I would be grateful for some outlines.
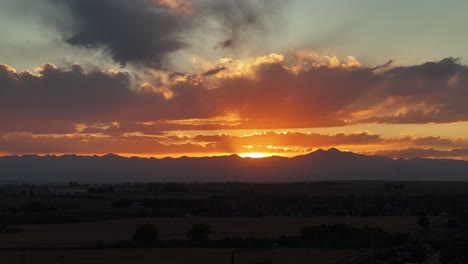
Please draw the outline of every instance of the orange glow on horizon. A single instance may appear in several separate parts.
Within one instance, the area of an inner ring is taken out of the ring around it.
[[[243,158],[253,158],[257,159],[258,158],[262,158],[271,157],[272,155],[271,153],[259,152],[249,152],[245,153],[238,153],[237,155]]]

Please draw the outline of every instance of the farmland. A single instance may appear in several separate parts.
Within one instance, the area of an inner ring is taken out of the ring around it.
[[[316,183],[275,184],[245,184],[237,183],[215,184],[169,184],[151,183],[145,184],[87,185],[72,183],[66,186],[24,185],[0,187],[0,208],[2,221],[18,232],[0,233],[0,255],[10,263],[152,263],[156,260],[166,263],[186,263],[187,258],[196,263],[229,263],[232,251],[239,251],[235,257],[240,263],[255,263],[274,260],[274,263],[309,263],[312,259],[320,263],[335,263],[369,250],[373,242],[365,235],[360,247],[319,244],[305,244],[299,241],[303,228],[324,225],[344,224],[351,227],[373,227],[388,233],[413,234],[421,230],[419,220],[422,212],[427,213],[432,230],[443,227],[457,214],[464,213],[465,187],[455,183],[367,182],[322,182]],[[136,228],[148,223],[156,228],[160,244],[139,245],[131,242]],[[189,242],[188,231],[196,224],[208,225],[210,229],[209,239],[211,244],[198,244]],[[262,243],[278,244],[282,236],[288,244],[279,245],[274,248],[263,248]],[[221,242],[229,238],[237,239],[241,246],[232,247]]]
[[[187,239],[186,231],[194,224],[201,223],[210,225],[213,232],[211,238],[218,239],[225,237],[276,237],[280,235],[297,235],[302,227],[324,224],[346,223],[350,225],[379,227],[386,231],[393,232],[412,232],[418,229],[417,217],[407,216],[348,217],[317,216],[317,217],[263,217],[239,218],[147,218],[101,221],[97,222],[65,224],[39,225],[31,225],[17,226],[23,231],[19,233],[0,236],[0,242],[1,246],[23,245],[33,246],[50,245],[63,245],[72,244],[93,245],[98,241],[117,241],[129,239],[137,226],[146,223],[152,223],[158,228],[161,238],[170,239]],[[433,219],[442,222],[444,217]]]

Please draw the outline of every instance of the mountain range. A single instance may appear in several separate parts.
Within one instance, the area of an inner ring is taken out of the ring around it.
[[[57,156],[51,155],[43,156],[33,155],[11,156],[0,157],[0,183],[62,183],[73,181],[84,183],[150,182],[296,182],[348,180],[417,181],[468,181],[468,161],[454,160],[419,159],[393,159],[380,156],[369,156],[348,152],[344,152],[333,148],[328,150],[318,150],[305,155],[289,158],[276,156],[258,159],[248,158],[242,158],[236,155],[195,158],[191,157],[169,158],[158,159],[154,158],[124,157],[112,154],[101,156],[85,156],[69,155]]]

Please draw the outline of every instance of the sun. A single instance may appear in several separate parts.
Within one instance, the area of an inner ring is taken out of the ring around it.
[[[248,152],[246,153],[242,153],[238,154],[240,157],[245,158],[261,158],[270,157],[271,155],[271,154],[263,152]]]

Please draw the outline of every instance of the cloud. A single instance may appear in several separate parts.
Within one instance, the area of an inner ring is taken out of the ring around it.
[[[7,136],[0,136],[0,151],[4,153],[13,154],[28,154],[32,153],[43,154],[70,154],[68,153],[87,155],[114,153],[122,154],[147,155],[160,155],[183,154],[190,153],[194,154],[209,153],[216,153],[217,149],[211,145],[200,145],[188,143],[182,144],[164,144],[159,142],[158,138],[144,137],[103,137],[87,135],[37,136],[27,133],[20,133],[18,134],[11,134]]]
[[[373,154],[385,156],[393,158],[408,158],[406,159],[413,158],[452,158],[459,159],[468,160],[468,148],[456,148],[448,150],[439,150],[432,148],[422,149],[424,148],[408,148],[406,149],[377,151]]]
[[[54,4],[57,11],[69,14],[67,23],[60,21],[61,25],[53,25],[62,28],[63,39],[69,44],[85,48],[102,49],[108,52],[114,60],[122,65],[130,63],[157,69],[166,69],[172,67],[168,56],[177,51],[182,50],[193,44],[198,35],[208,34],[221,35],[224,39],[220,42],[222,47],[236,47],[243,46],[256,36],[265,35],[269,28],[278,20],[281,1],[249,0],[224,1],[210,0],[195,1],[181,0],[95,0],[43,0]],[[59,22],[49,21],[48,25]]]
[[[227,69],[227,68],[223,66],[219,66],[208,70],[201,75],[203,76],[210,76],[215,75]]]
[[[468,120],[468,94],[465,89],[468,85],[468,68],[451,59],[411,66],[393,68],[382,72],[375,72],[374,67],[357,66],[353,63],[326,64],[327,58],[315,59],[316,64],[302,66],[303,60],[295,61],[278,53],[242,61],[227,59],[201,74],[175,73],[160,71],[159,76],[136,77],[130,73],[112,70],[87,70],[77,64],[63,69],[47,63],[37,69],[37,73],[19,72],[7,65],[0,65],[0,119],[3,132],[38,132],[54,128],[59,132],[69,131],[75,124],[84,124],[92,128],[95,124],[151,122],[158,134],[162,127],[184,130],[193,129],[259,129],[302,128],[336,126],[358,123],[448,123]],[[336,61],[332,56],[327,59]]]
[[[460,145],[468,146],[468,140],[463,139],[461,138],[456,140],[448,138],[443,138],[439,136],[417,137],[406,136],[394,139],[388,139],[385,141],[389,144],[401,144],[417,146],[432,146],[445,147],[462,146]]]
[[[123,65],[130,62],[142,63],[147,66],[158,68],[163,67],[163,61],[167,54],[182,49],[185,45],[180,33],[188,24],[183,17],[174,12],[167,11],[167,7],[177,7],[168,5],[169,1],[160,2],[144,0],[127,1],[123,0],[65,0],[58,3],[67,6],[77,30],[70,32],[71,36],[65,40],[72,45],[96,48],[103,48],[109,51],[113,59]]]
[[[198,7],[203,9],[219,24],[221,32],[224,34],[224,39],[220,40],[217,47],[224,48],[234,48],[242,45],[241,41],[245,41],[248,38],[252,38],[255,34],[263,36],[274,26],[277,31],[279,26],[275,21],[279,21],[281,7],[286,1],[270,0],[247,0],[225,1],[202,1],[201,2],[206,5],[206,2],[211,2],[207,6]]]
[[[199,155],[232,154],[256,152],[262,152],[294,156],[313,151],[319,148],[337,147],[365,154],[380,155],[395,158],[410,158],[414,157],[433,158],[449,158],[468,159],[468,141],[464,139],[453,139],[434,137],[412,137],[388,138],[364,132],[328,134],[293,132],[272,132],[254,133],[241,136],[236,136],[225,134],[198,134],[194,136],[164,133],[155,133],[151,125],[114,123],[100,127],[89,127],[74,133],[62,134],[35,134],[26,132],[0,133],[0,152],[11,154],[37,153],[42,154],[61,154],[65,153],[86,154],[104,154],[109,153],[157,156],[180,155]]]
[[[212,107],[201,100],[211,97],[209,91],[185,81],[170,88],[176,94],[174,100],[168,100],[164,90],[139,90],[131,74],[117,71],[106,71],[97,70],[86,72],[80,65],[75,65],[68,69],[47,64],[38,68],[38,74],[34,75],[29,72],[14,72],[11,67],[0,66],[0,121],[2,125],[2,130],[23,131],[29,128],[30,132],[38,129],[37,124],[43,123],[43,127],[56,127],[61,124],[66,127],[79,123],[106,123],[116,121],[146,121],[172,119],[205,118],[217,115]]]
[[[220,41],[217,46],[217,47],[224,48],[233,48],[234,46],[234,40],[231,38],[227,39],[223,41]]]
[[[254,146],[261,145],[265,146],[296,147],[312,148],[334,146],[340,145],[369,144],[374,144],[382,141],[381,137],[377,135],[373,135],[366,133],[345,134],[341,133],[330,135],[311,133],[287,132],[283,133],[271,132],[257,133],[240,137],[239,136],[221,135],[200,135],[193,138],[194,142],[217,143],[221,143],[236,146]]]
[[[468,109],[466,103],[468,96],[466,89],[468,85],[468,67],[464,65],[460,64],[459,60],[454,58],[447,58],[440,61],[432,62],[427,62],[419,65],[395,67],[380,74],[381,79],[368,95],[356,104],[361,106],[368,105],[376,109],[381,108],[387,111],[373,112],[371,116],[357,121],[360,122],[395,123],[445,123],[463,121],[468,121]]]
[[[26,71],[14,73],[0,66],[0,93],[4,96],[0,97],[1,110],[0,119],[3,124],[14,124],[21,120],[25,126],[29,123],[35,124],[41,121],[45,123],[64,122],[72,122],[82,120],[93,120],[97,122],[118,111],[117,107],[131,100],[134,94],[129,88],[131,81],[130,75],[122,72],[112,72],[94,71],[87,73],[80,66],[75,65],[68,69],[58,69],[55,65],[46,64],[38,68],[38,76]]]
[[[380,137],[365,134],[347,135],[343,134],[333,135],[306,134],[294,133],[279,134],[272,132],[268,133],[239,137],[224,135],[199,135],[194,137],[157,135],[153,136],[125,136],[121,134],[108,134],[104,136],[89,134],[55,135],[35,135],[28,133],[16,133],[0,136],[0,151],[13,154],[34,153],[73,153],[84,154],[129,153],[136,153],[158,155],[180,154],[221,153],[237,153],[254,151],[279,152],[291,152],[296,154],[308,151],[310,147],[317,147],[353,144],[375,143]]]
[[[184,14],[192,14],[193,12],[193,7],[191,2],[183,0],[159,0],[159,2],[157,3],[161,4],[161,5],[181,13]],[[153,0],[156,1],[158,0]]]

